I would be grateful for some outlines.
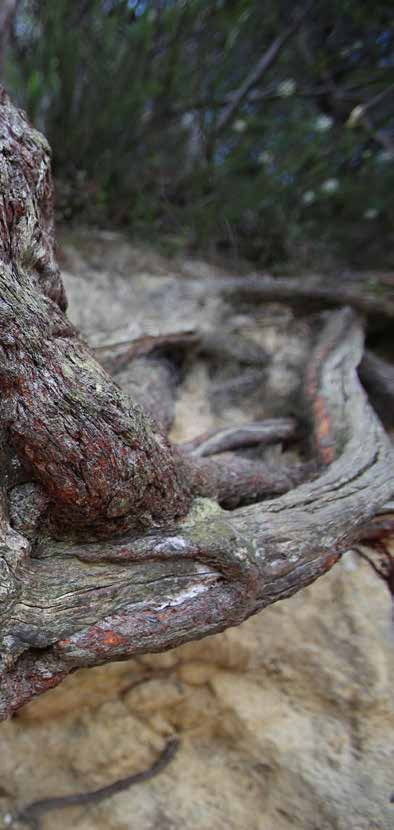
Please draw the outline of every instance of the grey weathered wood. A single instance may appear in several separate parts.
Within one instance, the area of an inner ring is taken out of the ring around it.
[[[230,277],[221,279],[221,289],[225,296],[242,298],[250,302],[285,302],[290,305],[300,307],[305,311],[306,308],[334,308],[346,305],[373,320],[389,320],[394,318],[394,293],[392,287],[384,284],[373,278],[360,283],[342,276],[339,279],[307,275],[297,278],[264,276],[258,277]]]

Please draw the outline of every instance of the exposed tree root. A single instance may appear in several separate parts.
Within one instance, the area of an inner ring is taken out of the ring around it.
[[[379,283],[378,278],[359,283],[346,278],[336,279],[323,279],[306,275],[295,278],[279,278],[267,276],[261,277],[227,278],[221,281],[222,292],[230,297],[237,297],[252,302],[284,302],[293,306],[302,306],[303,310],[327,308],[337,308],[343,306],[347,306],[375,321],[390,320],[394,318],[394,292],[392,287],[385,282]]]
[[[28,824],[34,830],[38,830],[40,819],[49,812],[70,807],[90,805],[95,805],[129,788],[150,780],[164,770],[174,757],[180,744],[176,739],[171,739],[167,744],[158,759],[147,769],[139,773],[134,773],[105,786],[93,791],[83,792],[64,796],[50,797],[33,802],[20,809],[14,816],[10,816],[11,822],[15,821]]]
[[[240,506],[251,504],[269,497],[282,494],[287,492],[312,476],[317,471],[314,463],[301,463],[292,467],[279,466],[275,469],[267,464],[238,456],[230,452],[226,452],[217,457],[212,457],[200,460],[195,466],[196,470],[193,491],[198,495],[214,498],[218,504],[226,509],[233,509]]]
[[[201,439],[187,452],[171,445],[162,427],[116,386],[64,315],[65,297],[54,258],[48,146],[2,94],[0,105],[0,170],[4,184],[0,237],[0,376],[4,462],[0,530],[0,635],[1,663],[0,719],[8,716],[25,702],[61,681],[73,669],[148,652],[161,651],[239,623],[271,603],[295,593],[328,570],[345,550],[365,537],[371,522],[394,492],[393,455],[390,441],[369,403],[356,374],[363,350],[363,324],[348,307],[326,314],[312,335],[310,356],[302,385],[304,425],[311,437],[312,467],[270,471],[259,462],[221,451],[246,439],[232,432]],[[162,359],[167,343],[143,343],[126,361]],[[392,315],[390,301],[366,296],[352,304],[374,314]],[[334,305],[349,299],[348,289],[333,301],[322,288],[313,298]],[[259,503],[223,511],[221,503],[228,508],[286,490],[290,492]],[[304,299],[310,287],[291,281],[291,290]],[[20,471],[11,473],[8,460],[17,457]],[[214,441],[222,454],[207,457]],[[295,425],[288,423],[281,431],[289,438]],[[179,350],[179,334],[170,347]]]
[[[238,427],[218,429],[208,432],[180,445],[183,451],[201,458],[232,450],[277,442],[294,438],[297,429],[295,418],[277,418],[248,424],[243,424]]]
[[[173,423],[178,382],[181,376],[181,369],[191,356],[209,356],[213,362],[234,361],[238,364],[261,366],[267,361],[267,356],[260,346],[245,338],[220,334],[200,333],[194,330],[154,336],[148,335],[131,340],[95,348],[93,352],[97,360],[110,375],[131,395],[132,399],[161,424],[165,432],[169,431]],[[122,372],[124,372],[126,384],[123,379]]]
[[[372,412],[358,382],[355,367],[360,355],[360,327],[348,312],[342,312],[329,318],[319,339],[307,373],[309,393],[314,395],[315,440],[328,441],[334,460],[320,477],[271,501],[225,513],[213,502],[198,502],[186,520],[169,528],[118,539],[74,544],[43,540],[34,548],[34,558],[25,558],[13,573],[18,587],[11,615],[3,622],[4,645],[19,652],[30,647],[2,677],[3,715],[58,681],[72,668],[147,651],[161,650],[237,623],[269,603],[294,593],[329,568],[342,552],[365,534],[365,527],[391,495],[393,484],[391,476],[392,452],[388,439]]]
[[[199,343],[200,337],[196,332],[186,331],[177,333],[153,336],[147,335],[131,340],[95,348],[93,352],[99,363],[112,375],[116,375],[136,359],[153,355],[162,357],[182,359],[185,352]]]

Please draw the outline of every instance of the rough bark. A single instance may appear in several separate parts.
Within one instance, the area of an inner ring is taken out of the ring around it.
[[[311,336],[311,355],[302,386],[304,417],[311,439],[314,462],[291,471],[271,470],[267,488],[267,470],[261,463],[227,452],[229,439],[215,442],[217,455],[210,455],[207,436],[182,449],[172,447],[160,426],[138,405],[124,396],[65,317],[65,297],[53,253],[52,195],[48,146],[2,93],[0,109],[2,199],[0,238],[0,371],[3,474],[0,507],[0,632],[1,668],[0,717],[6,717],[33,696],[57,684],[70,670],[149,651],[160,651],[238,624],[270,603],[293,594],[328,570],[347,548],[366,535],[368,524],[394,492],[391,443],[360,385],[356,370],[362,354],[362,323],[350,308],[328,313]],[[217,501],[231,508],[289,488],[289,492],[271,500],[224,511]],[[287,422],[277,437],[291,437],[295,424]],[[146,343],[130,357],[147,358]],[[296,486],[313,470],[313,479]]]

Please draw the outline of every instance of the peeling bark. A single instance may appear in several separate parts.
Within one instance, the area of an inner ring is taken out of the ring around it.
[[[311,440],[312,461],[292,470],[269,470],[262,463],[227,450],[245,446],[245,433],[205,436],[180,449],[171,445],[162,428],[136,402],[127,398],[106,373],[65,316],[65,296],[53,253],[52,192],[48,146],[2,93],[0,104],[0,173],[3,185],[0,215],[0,373],[3,476],[0,504],[0,637],[1,664],[0,719],[8,716],[25,702],[60,682],[70,670],[147,652],[164,650],[237,624],[273,602],[293,594],[328,570],[349,546],[367,537],[369,525],[394,492],[392,447],[358,380],[357,369],[363,350],[363,327],[355,312],[346,307],[326,314],[311,335],[311,353],[302,386],[304,423]],[[156,346],[145,341],[130,349],[126,360],[157,358]],[[294,434],[294,422],[285,419],[275,437],[284,439]],[[255,426],[262,442],[267,433],[261,424]],[[269,493],[283,495],[251,504]]]

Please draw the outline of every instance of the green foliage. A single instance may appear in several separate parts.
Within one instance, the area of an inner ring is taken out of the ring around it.
[[[360,3],[355,0],[337,0],[331,4],[318,0],[259,77],[255,77],[227,119],[225,114],[253,68],[294,19],[297,8],[286,0],[274,4],[264,0],[97,0],[22,0],[14,26],[4,70],[6,85],[48,137],[54,151],[54,169],[58,184],[58,209],[63,219],[126,226],[135,236],[166,240],[168,245],[223,250],[271,267],[292,259],[318,259],[327,246],[351,264],[393,265],[394,187],[394,15],[386,2]]]

